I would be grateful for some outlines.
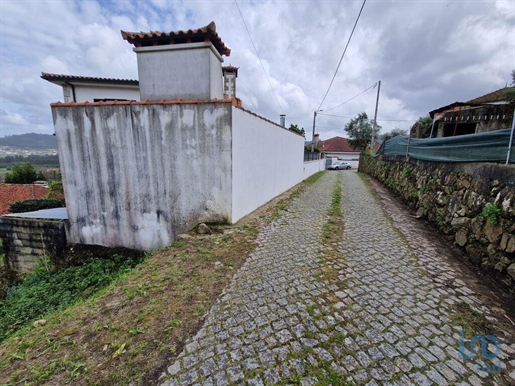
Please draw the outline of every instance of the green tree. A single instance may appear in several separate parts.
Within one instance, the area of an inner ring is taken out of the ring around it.
[[[373,120],[369,120],[366,112],[362,112],[355,118],[351,119],[351,121],[346,125],[344,130],[346,131],[350,138],[349,142],[350,146],[354,149],[365,150],[370,143],[372,139],[373,125]],[[373,136],[377,139],[381,126],[377,125]]]
[[[382,134],[381,137],[383,140],[387,140],[394,137],[399,136],[406,136],[408,131],[397,128],[390,132]]]
[[[515,100],[515,70],[512,70],[511,75],[512,81],[511,85],[512,87],[507,88],[505,91],[505,98],[509,101]]]
[[[413,137],[420,138],[429,138],[431,134],[431,131],[433,126],[433,122],[432,118],[428,115],[424,117],[420,117],[410,129],[410,131]],[[437,135],[433,132],[433,136]]]
[[[5,179],[5,183],[20,184],[29,184],[37,180],[37,173],[32,164],[28,163],[15,163],[12,168],[11,172],[6,173]]]
[[[37,174],[37,178],[35,178],[39,181],[47,181],[47,179],[43,173],[41,172],[43,171],[38,171]]]
[[[305,132],[304,128],[299,128],[298,125],[294,124],[291,124],[289,128],[289,130],[293,131],[303,136],[305,136]]]

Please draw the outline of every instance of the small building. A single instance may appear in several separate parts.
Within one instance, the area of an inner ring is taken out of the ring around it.
[[[515,94],[515,87],[506,87],[466,102],[456,102],[431,111],[429,114],[433,120],[432,137],[446,137],[492,131],[510,128],[513,120],[513,114],[515,103],[513,95]]]
[[[343,161],[349,162],[352,166],[354,168],[358,167],[359,164],[360,150],[353,149],[350,145],[349,140],[345,138],[337,136],[326,140],[320,140],[318,143],[318,148],[325,158],[336,158]]]
[[[74,102],[84,102],[88,101],[93,102],[120,100],[118,101],[139,100],[140,95],[139,84],[139,80],[105,78],[71,75],[57,74],[42,72],[41,78],[62,87],[64,100],[65,103]]]
[[[235,222],[319,170],[321,162],[302,163],[304,137],[278,124],[244,109],[236,95],[237,68],[230,66],[222,68],[223,56],[229,56],[230,51],[218,35],[214,22],[202,28],[167,32],[121,32],[124,40],[133,45],[137,57],[139,80],[139,95],[131,101],[72,101],[51,104],[65,194],[67,198],[67,242],[72,243],[101,245],[111,247],[121,246],[141,250],[151,250],[168,245],[179,234],[189,230],[200,222]]]

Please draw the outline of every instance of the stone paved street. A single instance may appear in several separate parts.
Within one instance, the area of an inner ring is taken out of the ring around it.
[[[453,320],[457,307],[465,303],[488,315],[490,310],[456,274],[454,266],[449,265],[423,234],[412,231],[411,218],[392,207],[387,216],[381,203],[356,172],[328,172],[291,202],[275,221],[260,232],[256,249],[212,308],[202,329],[188,342],[176,361],[168,366],[166,385],[227,385],[231,384],[266,385],[273,384],[330,385],[448,385],[515,384],[515,345],[510,335],[498,337],[502,343],[500,349],[490,342],[489,352],[499,353],[487,365],[494,363],[501,368],[503,377],[480,369],[477,362],[484,364],[481,355],[466,361],[459,351],[460,327]],[[328,261],[323,252],[330,247],[323,241],[323,226],[327,222],[334,186],[342,185],[343,239],[340,245],[334,245],[340,253],[340,259]]]

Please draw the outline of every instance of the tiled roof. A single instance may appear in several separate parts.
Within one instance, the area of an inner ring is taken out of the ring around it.
[[[321,152],[359,152],[359,150],[354,150],[350,145],[348,139],[337,136],[323,141],[319,141],[318,148]]]
[[[53,107],[96,106],[119,105],[162,105],[185,104],[217,103],[231,103],[235,106],[242,102],[237,98],[230,99],[221,99],[201,100],[197,99],[189,100],[178,99],[174,100],[155,100],[133,101],[116,101],[84,102],[69,102],[65,103],[59,102],[51,103],[52,108]]]
[[[509,101],[506,95],[507,91],[515,91],[515,87],[505,87],[495,91],[476,98],[469,101],[466,103],[475,104],[480,104]]]
[[[165,32],[152,31],[148,32],[133,32],[121,31],[123,39],[137,47],[158,46],[162,45],[188,43],[205,42],[207,41],[212,43],[221,55],[230,56],[230,50],[224,43],[216,32],[216,24],[213,22],[204,27],[196,29],[190,29],[186,31],[181,30],[177,31]]]
[[[506,95],[506,91],[515,91],[515,87],[505,87],[495,91],[473,99],[466,102],[459,102],[457,101],[453,103],[433,110],[428,113],[432,119],[436,113],[442,113],[456,108],[463,107],[472,107],[479,106],[485,104],[499,102],[507,102],[509,101]]]
[[[236,66],[227,65],[229,66],[222,66],[222,71],[224,75],[226,71],[227,72],[234,72],[236,75],[237,78],[238,72],[239,67],[234,67]]]
[[[51,82],[66,82],[89,83],[117,84],[132,85],[136,86],[140,84],[138,80],[106,78],[83,76],[70,75],[49,73],[41,72],[41,78]]]
[[[20,201],[29,199],[38,198],[44,198],[48,193],[48,188],[43,186],[31,184],[0,184],[0,214],[4,214],[9,213],[9,204]]]

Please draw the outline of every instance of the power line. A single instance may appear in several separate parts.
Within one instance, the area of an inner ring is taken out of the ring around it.
[[[272,91],[279,106],[282,113],[284,114],[284,112],[277,96],[274,90],[270,80],[262,62],[256,47],[252,38],[250,32],[244,19],[241,11],[237,2],[237,0],[234,0],[240,15],[253,46],[262,68],[268,81]]]
[[[415,118],[417,119],[403,120],[397,120],[393,119],[389,120],[390,119],[378,119],[377,121],[399,122],[413,122],[418,120],[420,118]],[[343,116],[339,115],[327,114],[319,112],[317,115],[322,115],[335,117],[352,119],[356,117]]]
[[[353,100],[372,88],[373,88],[379,83],[377,82],[365,90],[355,96],[344,102],[332,108],[324,110],[325,111],[330,111],[339,107]]]
[[[318,112],[322,106],[330,90],[338,71],[345,54],[349,45],[355,29],[356,27],[366,2],[366,0],[364,0],[352,30],[346,45],[339,62],[335,72],[328,88],[320,105],[317,110]]]
[[[238,80],[238,83],[241,84],[249,91],[260,101],[272,111],[277,115],[279,115],[279,113],[278,113],[265,102],[260,98],[244,83],[240,80]]]

